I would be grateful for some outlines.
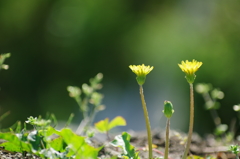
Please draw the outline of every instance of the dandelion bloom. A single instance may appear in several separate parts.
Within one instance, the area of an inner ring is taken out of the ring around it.
[[[151,66],[146,66],[143,64],[141,65],[130,65],[129,67],[137,76],[137,78],[136,78],[139,85],[143,85],[145,83],[146,75],[150,73],[153,69],[154,68],[153,66],[149,67]]]
[[[184,62],[183,60],[180,65],[179,63],[178,65],[182,71],[186,74],[186,78],[189,83],[193,83],[196,77],[195,72],[201,67],[202,63],[203,62],[199,62],[193,59],[192,62],[187,60]]]

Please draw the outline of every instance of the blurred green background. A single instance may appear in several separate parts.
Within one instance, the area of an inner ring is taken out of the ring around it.
[[[171,120],[171,128],[187,132],[189,107],[189,87],[184,77],[184,73],[180,69],[177,64],[184,60],[190,60],[195,59],[204,63],[198,72],[195,83],[199,82],[212,83],[214,87],[218,87],[225,93],[225,97],[221,102],[221,107],[218,111],[223,123],[228,124],[237,116],[231,106],[240,103],[239,95],[240,91],[240,63],[240,1],[207,0],[197,1],[184,0],[170,1],[154,1],[104,0],[36,0],[32,1],[26,0],[6,0],[0,2],[0,53],[11,52],[11,56],[5,63],[11,65],[9,70],[0,72],[0,114],[10,110],[11,114],[2,123],[4,127],[10,126],[17,120],[25,121],[29,116],[44,115],[48,112],[54,113],[59,120],[67,120],[71,112],[75,113],[74,123],[79,124],[82,117],[78,107],[74,100],[68,96],[66,89],[68,85],[80,86],[101,71],[104,75],[103,86],[104,102],[106,109],[97,115],[96,121],[109,117],[111,119],[119,114],[127,119],[128,126],[122,129],[144,130],[145,126],[139,94],[138,86],[135,80],[135,76],[128,67],[131,64],[143,64],[155,66],[154,70],[148,75],[144,90],[149,111],[152,128],[164,128],[166,120],[162,113],[164,100],[171,100],[174,106],[175,112]],[[201,134],[212,132],[214,125],[209,112],[203,108],[204,101],[199,94],[195,94],[195,130]]]

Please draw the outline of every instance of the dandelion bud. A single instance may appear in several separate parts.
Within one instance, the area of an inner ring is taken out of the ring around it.
[[[171,117],[174,112],[172,103],[169,101],[164,101],[164,108],[163,112],[166,117],[167,118],[171,118]]]

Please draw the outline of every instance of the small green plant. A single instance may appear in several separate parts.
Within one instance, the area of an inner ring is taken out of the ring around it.
[[[168,155],[169,151],[168,148],[169,150],[169,139],[170,123],[170,119],[172,116],[172,115],[174,112],[172,103],[169,101],[165,101],[164,104],[164,108],[163,112],[166,118],[167,118],[166,129],[166,135],[165,148],[164,159],[168,159]]]
[[[224,98],[224,92],[222,92],[219,88],[215,88],[211,85],[213,84],[205,83],[198,83],[195,88],[196,92],[197,92],[202,95],[203,98],[205,102],[205,106],[204,104],[206,110],[209,110],[210,113],[212,118],[215,125],[214,134],[217,138],[217,140],[222,141],[225,143],[231,143],[234,138],[235,132],[234,130],[235,126],[235,120],[232,120],[232,125],[231,123],[230,129],[227,124],[223,124],[217,110],[220,109],[221,105],[222,104],[218,101]],[[234,111],[238,112],[238,106],[236,105],[233,106]]]
[[[124,118],[120,116],[115,117],[113,120],[112,119],[109,123],[109,118],[105,118],[105,119],[100,121],[96,123],[95,122],[95,127],[98,131],[102,133],[106,133],[106,134],[108,138],[109,139],[110,139],[109,135],[109,131],[113,128],[117,126],[125,126],[126,124],[126,122]]]
[[[230,151],[236,155],[236,159],[239,159],[238,155],[240,151],[239,150],[239,146],[237,145],[231,145],[229,149],[229,151]]]
[[[148,139],[148,145],[149,155],[149,159],[152,159],[152,141],[151,128],[148,113],[146,104],[144,96],[143,89],[142,85],[144,84],[146,79],[146,75],[150,73],[153,69],[155,67],[151,66],[146,66],[143,64],[141,65],[130,65],[129,68],[137,75],[136,79],[138,84],[139,84],[140,90],[140,94],[142,105],[143,110],[146,124]]]
[[[186,159],[189,151],[192,136],[194,121],[194,97],[193,84],[195,80],[196,77],[195,72],[201,67],[202,63],[195,60],[191,60],[193,61],[191,62],[187,60],[184,62],[183,60],[180,65],[179,63],[178,65],[180,68],[186,75],[185,77],[190,86],[190,116],[188,138],[185,150],[182,159]]]
[[[69,96],[75,99],[80,109],[80,110],[83,114],[83,119],[77,131],[78,134],[87,133],[87,131],[89,127],[92,123],[95,117],[96,113],[100,111],[105,109],[105,106],[101,104],[103,97],[102,93],[96,92],[102,88],[102,86],[101,82],[103,78],[103,74],[102,73],[98,73],[95,77],[90,79],[89,81],[90,83],[89,85],[85,83],[82,85],[82,89],[76,86],[68,86],[67,89],[68,93],[69,91]]]
[[[8,132],[4,133],[0,133],[0,138],[8,141],[0,144],[0,146],[5,148],[5,150],[13,152],[20,152],[24,154],[25,152],[39,156],[43,158],[56,159],[54,158],[63,159],[81,159],[86,158],[96,159],[99,151],[102,148],[95,148],[89,145],[87,141],[85,141],[86,138],[78,135],[74,133],[71,129],[67,128],[63,128],[61,131],[57,130],[50,126],[51,120],[47,120],[39,118],[29,117],[26,123],[31,124],[34,128],[34,130],[29,132],[24,128],[20,133]]]
[[[130,140],[131,136],[128,133],[124,132],[123,131],[122,135],[119,135],[115,137],[115,138],[110,144],[114,146],[114,147],[118,147],[122,149],[122,154],[118,157],[123,157],[125,159],[140,159],[140,158],[138,154],[139,153],[135,151],[135,147],[134,146],[130,144]]]
[[[226,124],[222,124],[220,116],[219,116],[217,111],[220,107],[221,106],[220,102],[217,101],[220,100],[224,98],[224,94],[221,90],[217,88],[213,88],[212,84],[202,83],[197,83],[195,87],[196,92],[202,95],[205,102],[205,109],[210,111],[211,116],[216,127],[214,131],[214,134],[217,136],[222,136],[227,131],[228,127]]]

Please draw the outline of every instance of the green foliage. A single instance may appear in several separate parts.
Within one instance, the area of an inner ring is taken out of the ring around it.
[[[196,92],[197,92],[202,95],[205,102],[205,109],[209,110],[211,114],[213,120],[216,127],[214,131],[214,133],[216,136],[220,136],[226,133],[228,128],[228,125],[224,124],[221,123],[221,119],[217,112],[217,109],[219,109],[221,105],[220,102],[217,101],[220,100],[224,98],[224,94],[219,88],[215,88],[211,85],[213,84],[199,83],[197,83],[195,88]]]
[[[196,92],[197,92],[202,95],[205,101],[205,108],[208,110],[215,109],[215,110],[220,108],[220,103],[217,101],[223,99],[224,97],[224,93],[218,88],[212,88],[214,87],[210,84],[202,83],[198,83],[195,88]]]
[[[239,146],[237,145],[232,145],[229,147],[229,151],[230,151],[236,155],[237,156],[238,156],[238,154],[240,151],[239,150]],[[237,158],[239,157],[235,157]]]
[[[105,109],[105,106],[100,103],[102,103],[103,95],[101,95],[103,94],[96,92],[102,88],[102,86],[101,82],[103,78],[103,74],[102,73],[98,73],[95,77],[90,79],[89,82],[90,84],[83,83],[81,90],[79,87],[75,86],[68,86],[67,89],[68,93],[69,91],[69,96],[75,99],[75,100],[79,106],[80,110],[83,114],[83,118],[84,118],[82,122],[84,125],[84,130],[86,133],[86,129],[91,125],[93,120],[94,120],[96,113],[100,111]]]
[[[73,133],[71,129],[70,129],[64,128],[66,129],[61,130],[61,136],[62,136],[64,141],[67,145],[71,145],[71,148],[69,153],[67,154],[71,156],[74,155],[76,156],[76,159],[87,158],[97,158],[98,152],[101,148],[95,148],[89,145],[88,144],[85,140],[85,138],[77,135]]]
[[[230,143],[234,138],[235,132],[233,131],[228,131],[228,125],[221,122],[221,119],[219,115],[218,114],[217,109],[219,109],[221,105],[218,101],[224,98],[224,94],[219,88],[215,88],[210,84],[202,83],[198,83],[195,88],[198,93],[202,95],[205,102],[205,108],[210,111],[212,118],[216,127],[215,126],[214,135],[218,136],[217,137],[217,139],[222,139],[220,140],[225,142],[223,143]],[[240,108],[240,106],[238,105],[234,105],[233,108],[234,111],[239,112]],[[229,129],[233,129],[235,128],[231,128]],[[233,126],[235,126],[234,123]]]
[[[223,134],[227,131],[228,127],[229,126],[225,124],[221,124],[217,126],[216,127],[214,131],[214,134],[218,136],[222,135]]]
[[[124,152],[120,155],[125,159],[140,159],[140,157],[139,157],[137,152],[135,150],[134,145],[133,147],[130,143],[130,139],[131,137],[128,133],[124,132],[123,131],[122,135],[119,135],[115,137],[115,138],[110,144],[114,146],[115,147],[120,147],[123,151]]]
[[[36,128],[42,128],[48,126],[51,122],[51,120],[40,119],[40,118],[35,117],[35,118],[31,116],[30,116],[26,122],[27,123],[31,124],[32,125]]]
[[[73,158],[80,159],[84,158],[85,159],[96,159],[99,151],[102,148],[95,148],[91,146],[85,141],[85,137],[79,136],[74,133],[71,129],[65,128],[59,131],[50,126],[49,125],[50,121],[31,117],[30,116],[26,122],[31,124],[38,129],[29,132],[24,129],[18,134],[8,132],[6,133],[0,133],[0,138],[8,141],[1,144],[0,145],[7,150],[13,152],[26,152],[34,154],[44,158],[58,158],[65,159],[69,158],[69,159]]]
[[[67,89],[68,93],[69,91],[69,96],[75,99],[84,115],[88,115],[89,111],[88,105],[91,104],[92,104],[96,107],[98,107],[101,103],[103,97],[100,93],[96,92],[96,91],[101,89],[102,87],[101,83],[103,76],[103,74],[99,73],[93,78],[92,78],[89,80],[90,84],[91,85],[89,85],[85,83],[82,86],[82,91],[79,87],[75,86],[68,86]],[[88,116],[84,116],[86,117]]]
[[[96,123],[95,124],[95,128],[100,132],[105,133],[112,129],[113,128],[117,126],[125,126],[126,124],[126,122],[124,118],[120,116],[115,117],[111,122],[109,122],[109,118],[107,118]]]
[[[8,65],[4,64],[3,64],[5,60],[6,59],[10,57],[12,55],[9,53],[4,53],[6,54],[1,54],[0,57],[0,70],[3,69],[7,70],[9,67]]]
[[[24,140],[26,140],[26,136],[24,135],[27,135],[23,133],[21,134],[16,134],[9,132],[5,132],[7,133],[0,133],[0,138],[5,140],[9,142],[5,142],[0,145],[1,146],[5,148],[6,150],[14,152],[25,152],[23,151],[30,152],[31,150],[31,146],[30,144],[25,142]]]

